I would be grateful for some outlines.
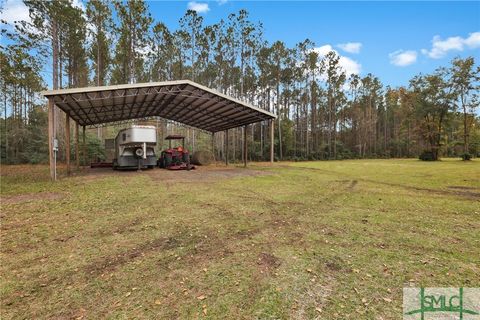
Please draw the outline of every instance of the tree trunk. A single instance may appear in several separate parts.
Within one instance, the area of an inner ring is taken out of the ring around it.
[[[464,131],[464,154],[470,153],[469,152],[469,141],[468,122],[468,115],[465,104],[463,104],[463,111],[464,117],[463,121]],[[463,101],[463,98],[462,99]]]
[[[283,160],[282,140],[281,127],[281,115],[280,102],[279,104],[280,98],[280,84],[278,78],[277,80],[276,96],[277,102],[277,109],[278,123],[278,127],[279,147],[279,159],[282,160]]]

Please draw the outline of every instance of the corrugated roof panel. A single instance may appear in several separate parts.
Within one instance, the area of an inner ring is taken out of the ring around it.
[[[96,125],[106,123],[146,117],[157,116],[182,123],[186,125],[213,132],[237,127],[265,120],[275,119],[276,115],[188,80],[163,82],[131,84],[124,85],[53,90],[42,92],[44,96],[54,101],[59,108],[66,112],[81,125]]]

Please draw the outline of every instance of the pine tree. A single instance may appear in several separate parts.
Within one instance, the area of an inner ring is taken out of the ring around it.
[[[113,34],[112,30],[113,26],[112,13],[109,3],[103,0],[91,0],[87,3],[86,10],[86,14],[89,28],[88,32],[92,40],[89,46],[88,55],[92,62],[95,75],[95,83],[99,86],[106,84],[107,76],[111,61],[110,51],[111,41]]]
[[[198,65],[197,58],[199,54],[199,50],[198,43],[202,41],[200,38],[203,37],[202,28],[203,18],[197,14],[197,12],[193,10],[187,10],[186,14],[180,20],[180,26],[184,36],[183,39],[185,42],[185,47],[190,53],[189,59],[190,61],[190,79],[195,82]]]
[[[148,46],[150,38],[150,27],[153,21],[146,4],[143,0],[125,1],[116,0],[114,3],[118,17],[119,23],[115,31],[120,35],[116,46],[114,62],[114,66],[112,74],[112,82],[117,84],[141,82],[148,80],[148,74],[144,69],[145,52],[148,51]]]

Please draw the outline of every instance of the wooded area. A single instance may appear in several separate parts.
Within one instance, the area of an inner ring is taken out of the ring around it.
[[[1,143],[1,163],[35,163],[48,161],[46,101],[38,93],[52,83],[53,89],[155,81],[189,79],[277,114],[275,138],[275,157],[284,160],[415,157],[427,150],[435,160],[440,156],[477,156],[480,152],[480,120],[478,116],[480,69],[473,57],[453,59],[450,64],[431,73],[414,76],[407,87],[392,88],[384,85],[375,75],[346,74],[338,62],[340,58],[334,50],[323,56],[315,49],[315,43],[307,38],[289,49],[281,40],[271,43],[264,40],[262,22],[250,20],[248,12],[242,10],[213,25],[205,25],[202,17],[190,9],[181,19],[179,30],[169,30],[165,24],[152,19],[147,3],[143,1],[110,1],[92,0],[85,3],[85,11],[66,0],[49,2],[25,0],[32,22],[18,21],[11,27],[3,20],[2,37],[9,40],[2,42],[0,55],[2,96]],[[268,160],[268,123],[249,126],[248,139],[252,160]],[[154,123],[173,133],[177,127],[188,131],[188,144],[194,148],[209,144],[210,135],[158,119]],[[88,137],[89,157],[102,157],[102,138],[113,136],[116,127],[90,130]],[[239,130],[231,130],[230,139],[233,160],[241,158],[243,133]],[[64,121],[57,121],[60,144],[65,130]],[[217,152],[222,156],[223,135],[217,134]],[[64,119],[63,111],[56,110],[58,119]],[[52,66],[51,72],[45,69],[46,64]]]

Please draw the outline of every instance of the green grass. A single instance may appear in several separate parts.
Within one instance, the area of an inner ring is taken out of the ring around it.
[[[451,160],[429,163],[412,160],[356,160],[323,162],[281,163],[272,167],[260,165],[250,167],[266,174],[245,177],[243,168],[231,169],[240,175],[226,179],[194,179],[175,183],[162,181],[160,169],[141,174],[119,173],[95,176],[79,175],[52,183],[48,181],[48,168],[44,166],[3,166],[1,186],[1,283],[0,287],[2,319],[46,318],[181,319],[201,318],[210,319],[402,319],[402,288],[408,286],[480,287],[480,162]]]

